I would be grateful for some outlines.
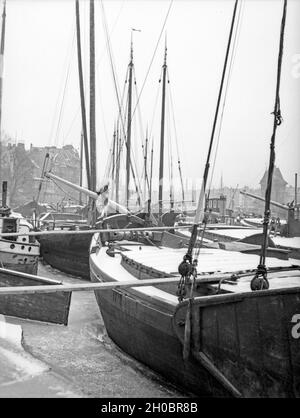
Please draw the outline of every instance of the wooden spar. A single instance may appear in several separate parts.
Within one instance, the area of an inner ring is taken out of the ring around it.
[[[163,206],[163,187],[164,165],[164,144],[165,122],[165,99],[166,81],[166,77],[167,65],[166,61],[167,57],[167,48],[165,45],[165,51],[163,69],[163,73],[162,96],[162,100],[161,123],[160,146],[160,151],[159,174],[159,198],[158,196],[159,204],[159,216],[161,217],[162,216]]]
[[[75,8],[76,16],[76,22],[77,44],[78,68],[79,78],[80,98],[81,104],[81,108],[82,128],[84,144],[85,156],[85,161],[87,181],[88,187],[90,190],[91,186],[90,169],[89,152],[88,139],[87,130],[86,115],[85,98],[84,89],[83,72],[82,65],[81,42],[80,25],[79,4],[79,0],[76,0]]]
[[[182,229],[190,229],[190,226],[186,226],[172,226],[154,227],[134,228],[112,229],[99,229],[77,230],[66,230],[40,231],[36,231],[17,233],[0,233],[0,237],[28,236],[34,236],[55,235],[76,235],[93,234],[97,233],[101,234],[108,233],[113,233],[136,232],[141,232],[162,231]]]
[[[119,138],[119,129],[117,129],[117,139],[116,137],[117,143],[116,164],[116,187],[115,200],[118,205],[119,203],[119,191],[120,167],[120,160],[121,146],[121,138]]]
[[[229,35],[222,74],[218,97],[214,118],[210,141],[204,173],[196,212],[193,228],[191,235],[187,256],[190,258],[192,257],[192,253],[197,237],[197,225],[200,221],[204,211],[204,205],[206,188],[208,177],[210,165],[210,158],[213,144],[218,117],[219,113],[219,109],[221,101],[228,60],[230,51],[233,32],[234,27],[237,8],[238,4],[238,0],[235,1],[235,2]]]
[[[282,121],[280,107],[280,98],[279,94],[280,90],[281,73],[283,52],[284,36],[286,17],[287,0],[284,0],[283,11],[281,23],[280,36],[278,57],[277,68],[276,87],[274,108],[273,115],[274,113],[273,125],[273,129],[270,146],[269,166],[268,171],[268,176],[267,185],[265,193],[265,207],[264,211],[263,232],[263,238],[260,258],[258,270],[266,267],[265,266],[266,252],[268,244],[268,232],[270,216],[271,212],[270,210],[270,206],[272,187],[272,179],[274,170],[275,158],[275,140],[277,127],[281,124]],[[257,277],[259,274],[257,271]]]
[[[181,187],[182,197],[182,207],[185,211],[185,194],[183,180],[182,172],[181,167],[180,161],[178,158],[178,167],[180,178]]]
[[[7,207],[7,181],[3,181],[2,184],[2,206],[3,208]]]
[[[94,4],[94,0],[90,0],[90,164],[91,184],[89,188],[94,192],[96,191],[96,131],[95,110],[96,106],[95,93],[95,39]]]
[[[298,188],[297,183],[297,173],[295,173],[295,195],[294,202],[294,206],[297,207],[297,186]]]
[[[95,201],[99,198],[99,194],[80,186],[70,182],[57,176],[50,172],[46,172],[44,176],[58,181],[78,191],[83,193]],[[119,204],[114,201],[109,199],[108,201],[109,205],[110,205],[116,209],[120,213],[128,214],[129,213],[127,209],[123,206]]]
[[[170,165],[171,163],[170,176],[170,210],[171,212],[174,211],[174,190],[173,173],[173,159],[171,154],[171,158]]]
[[[116,288],[137,287],[153,285],[165,283],[178,283],[178,277],[174,277],[170,278],[166,278],[137,280],[136,281],[132,280],[124,282],[98,283],[77,284],[65,285],[46,285],[10,287],[6,287],[0,288],[0,295],[9,295],[43,293],[79,291],[84,291],[107,290]]]
[[[95,291],[108,290],[118,288],[153,286],[163,284],[178,283],[179,275],[170,277],[155,278],[139,280],[131,280],[120,282],[89,283],[75,284],[67,284],[26,286],[0,287],[0,295],[10,295],[44,293],[81,291]],[[231,275],[226,274],[213,276],[209,274],[205,277],[198,276],[196,279],[196,284],[208,284],[217,283],[221,281],[228,280],[233,282],[232,276],[234,273],[229,274]],[[13,275],[46,281],[50,281],[49,279],[39,276],[16,272],[9,270],[0,268],[0,272],[8,272]],[[278,271],[291,271],[300,270],[300,266],[296,266],[295,268],[279,268]],[[239,277],[253,276],[253,270],[242,274],[237,273]],[[270,270],[270,272],[276,272],[276,268]]]
[[[153,139],[152,142],[151,152],[150,163],[150,171],[149,188],[149,192],[147,205],[147,209],[148,217],[150,217],[151,211],[152,190],[152,186],[153,170]]]
[[[265,202],[265,199],[263,197],[244,191],[240,191],[241,194],[247,196],[248,196],[261,201],[264,202]],[[289,210],[289,207],[285,205],[279,203],[275,201],[271,201],[270,199],[270,204],[277,207],[285,210]]]
[[[98,195],[96,192],[92,191],[78,185],[72,183],[68,181],[57,176],[50,172],[46,172],[48,173],[45,173],[45,177],[55,180],[59,181],[64,184],[73,188],[73,189],[83,193],[89,197],[95,200],[97,200],[99,196]]]
[[[127,122],[127,126],[126,145],[127,149],[126,164],[126,206],[129,210],[130,188],[130,181],[131,159],[131,134],[132,112],[132,84],[133,62],[133,50],[132,33],[131,36],[131,44],[130,55],[129,72],[128,95],[128,101]]]
[[[2,159],[1,152],[1,140],[2,140],[1,136],[1,132],[2,112],[2,106],[3,86],[3,76],[4,56],[5,36],[6,13],[6,1],[4,1],[2,17],[2,28],[1,35],[0,56],[0,174],[1,172],[1,157]]]
[[[46,278],[38,275],[35,275],[23,272],[13,270],[5,268],[0,268],[0,274],[2,273],[6,274],[10,274],[11,276],[20,277],[28,279],[38,280],[45,283],[50,284],[52,283],[56,285],[60,285],[64,284],[60,281],[55,280]]]
[[[82,188],[83,178],[83,172],[82,174],[83,167],[83,132],[81,132],[80,150],[80,180],[79,184]],[[82,192],[79,192],[79,204],[82,205]]]
[[[112,156],[112,160],[111,179],[112,183],[111,190],[111,195],[114,196],[114,192],[115,184],[114,180],[116,175],[116,130],[114,127],[113,140]]]
[[[148,160],[148,128],[147,128],[145,141],[144,156],[144,198],[146,198],[146,190],[148,187],[148,193],[149,191],[149,182],[147,170]]]
[[[41,192],[42,188],[42,186],[45,174],[46,168],[48,164],[50,156],[51,155],[47,152],[45,156],[45,158],[43,164],[42,170],[41,177],[39,181],[39,185],[36,200],[36,202],[39,202]]]
[[[238,183],[235,189],[232,193],[231,200],[230,199],[229,209],[234,209],[234,198],[236,193],[238,189],[238,185],[239,187]]]

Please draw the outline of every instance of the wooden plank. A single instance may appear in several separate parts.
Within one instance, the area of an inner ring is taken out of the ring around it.
[[[161,231],[183,229],[189,229],[191,226],[172,226],[168,227],[164,226],[165,227],[149,227],[137,228],[103,229],[95,229],[77,230],[67,231],[63,230],[43,231],[34,231],[18,233],[0,233],[0,237],[28,236],[35,236],[54,235],[60,235],[58,234],[68,235],[94,234],[99,233],[99,234],[112,233],[136,232]]]
[[[119,288],[134,287],[149,286],[157,284],[168,283],[177,283],[179,279],[177,276],[173,278],[166,278],[141,280],[134,281],[132,280],[124,282],[96,283],[79,284],[63,285],[47,285],[11,287],[0,288],[0,295],[24,294],[45,293],[60,292],[81,291],[85,291],[106,290]]]
[[[62,284],[58,284],[30,286],[10,287],[0,288],[0,296],[2,295],[44,293],[60,292],[81,291],[108,290],[110,289],[132,287],[153,286],[158,284],[171,283],[177,283],[180,276],[178,276],[158,278],[159,279],[130,280],[122,282],[116,282],[74,284],[66,285]],[[204,284],[215,283],[222,279],[226,278],[230,279],[231,276],[221,275],[223,276],[214,276],[210,275],[210,277],[200,278],[195,279],[197,284]],[[0,271],[5,270],[9,272],[13,272],[15,276],[25,277],[41,281],[39,280],[52,282],[50,280],[42,277],[13,271],[0,268]],[[223,299],[224,295],[215,295],[214,298],[219,299],[217,298]],[[209,296],[209,303],[211,303],[211,296]],[[207,297],[203,297],[204,303]],[[251,275],[254,273],[250,273],[246,275]],[[240,275],[245,276],[246,274]]]
[[[63,282],[47,278],[40,276],[22,272],[9,269],[3,268],[0,267],[0,276],[1,278],[1,273],[5,274],[9,274],[11,276],[20,277],[33,280],[33,281],[40,282],[44,282],[45,284],[61,285],[62,283]]]
[[[40,321],[67,325],[72,292],[58,292],[56,293],[45,293],[41,295],[37,294],[22,294],[5,295],[0,298],[0,313],[3,315],[18,317],[25,319],[35,320]],[[44,281],[39,280],[33,275],[13,272],[7,269],[1,269],[3,270],[0,274],[0,289],[12,288],[17,289],[21,286],[30,287],[37,285],[45,286]],[[48,287],[52,283],[60,287],[59,282],[51,281],[46,281]]]

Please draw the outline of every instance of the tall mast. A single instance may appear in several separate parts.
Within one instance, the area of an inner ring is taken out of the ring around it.
[[[172,212],[174,209],[174,191],[173,174],[173,161],[172,156],[171,154],[171,158],[170,165],[171,163],[170,174],[170,211]]]
[[[84,138],[83,132],[81,132],[80,150],[80,185],[82,188],[83,172],[83,140],[84,142],[83,136]],[[80,191],[79,196],[79,204],[82,205],[82,194]]]
[[[129,68],[129,72],[128,95],[128,102],[127,125],[127,134],[126,143],[127,147],[126,166],[126,206],[129,210],[130,181],[131,159],[131,139],[132,105],[132,90],[133,68],[133,48],[132,33],[131,35],[130,61],[128,68]]]
[[[148,129],[147,127],[145,143],[144,156],[144,197],[146,197],[146,193],[147,185],[149,190],[149,183],[147,170],[148,160]]]
[[[118,204],[119,202],[119,180],[120,166],[120,162],[121,144],[121,138],[119,138],[119,130],[117,127],[116,142],[117,147],[116,156],[116,195],[115,199]]]
[[[112,197],[114,194],[114,190],[115,184],[114,184],[116,168],[116,128],[114,128],[113,139],[112,159],[112,165],[111,178],[112,182],[111,193]]]
[[[152,186],[153,168],[153,139],[152,142],[151,152],[150,165],[150,173],[149,190],[148,207],[148,214],[150,217],[151,209],[152,191]]]
[[[297,187],[298,189],[297,182],[298,184],[297,179],[297,173],[295,173],[295,193],[294,204],[296,208],[297,204]]]
[[[185,208],[185,193],[184,189],[182,173],[181,166],[179,158],[178,159],[178,166],[180,178],[181,187],[182,197],[182,208],[186,209]]]
[[[2,28],[1,35],[0,56],[0,177],[1,175],[1,138],[1,132],[2,112],[2,106],[3,86],[3,75],[4,55],[5,35],[6,12],[6,1],[4,1],[2,17]]]
[[[163,69],[163,73],[162,96],[162,101],[161,120],[161,124],[160,147],[160,151],[159,174],[159,198],[158,196],[159,204],[159,217],[161,217],[163,208],[163,187],[164,165],[164,138],[165,128],[165,97],[166,83],[167,61],[167,47],[165,44],[165,49]]]
[[[204,212],[204,205],[206,188],[208,177],[210,165],[210,159],[215,133],[216,126],[218,118],[219,110],[223,89],[227,66],[230,49],[236,14],[238,2],[237,0],[235,2],[231,24],[225,59],[222,74],[217,103],[213,124],[208,153],[205,167],[203,176],[202,185],[199,197],[195,218],[188,249],[187,256],[191,261],[192,253],[197,237],[197,226],[203,216]]]
[[[281,73],[283,52],[284,36],[286,18],[287,0],[284,0],[283,11],[281,23],[279,47],[277,67],[277,73],[276,86],[275,101],[273,113],[274,117],[273,122],[273,129],[270,146],[270,151],[268,175],[267,185],[265,195],[265,203],[263,227],[263,238],[260,259],[255,276],[251,282],[251,290],[259,290],[263,288],[268,288],[269,286],[267,279],[267,272],[265,264],[267,246],[268,244],[268,231],[271,212],[270,208],[271,202],[272,182],[275,160],[275,140],[277,127],[282,123],[282,120],[280,106],[280,95],[279,93],[280,89]]]
[[[95,113],[95,109],[96,105],[95,100],[95,34],[94,11],[94,0],[90,0],[90,160],[91,182],[91,190],[96,192],[96,136]]]
[[[90,169],[89,152],[86,117],[85,97],[84,92],[83,72],[82,65],[81,40],[80,27],[79,1],[80,0],[76,0],[75,6],[76,18],[77,47],[78,65],[79,81],[80,95],[81,105],[82,127],[82,132],[84,144],[85,156],[85,161],[87,181],[88,187],[90,190],[91,186]]]

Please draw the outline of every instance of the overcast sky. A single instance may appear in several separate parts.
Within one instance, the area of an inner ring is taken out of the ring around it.
[[[122,91],[129,58],[131,27],[142,31],[133,33],[135,72],[138,92],[144,86],[134,122],[133,133],[136,160],[141,163],[141,141],[148,125],[155,143],[155,155],[154,168],[157,173],[160,120],[160,101],[155,105],[163,60],[165,37],[167,33],[168,68],[178,143],[184,177],[202,177],[213,120],[234,3],[230,0],[178,0],[173,1],[163,33],[147,77],[146,77],[171,1],[151,0],[122,1],[110,0],[103,2],[110,35],[118,84]],[[81,125],[75,34],[75,0],[7,0],[7,7],[2,128],[15,139],[38,146],[72,144],[79,148]],[[226,101],[213,181],[218,186],[222,175],[224,184],[234,187],[248,185],[256,188],[268,164],[270,139],[273,121],[271,113],[274,106],[277,59],[283,0],[244,0],[241,11],[240,28]],[[276,162],[289,184],[293,184],[295,172],[300,172],[300,0],[289,0],[288,4],[281,86],[281,105],[284,123],[278,128],[276,142]],[[100,1],[95,0],[97,83],[97,124],[98,182],[103,176],[117,113],[117,103],[111,68],[108,56]],[[82,0],[80,4],[85,75],[88,81],[88,34],[89,2]],[[173,115],[169,102],[166,142],[171,141],[176,163],[177,156]],[[65,84],[65,99],[62,107],[62,99]],[[66,84],[67,69],[70,75]]]

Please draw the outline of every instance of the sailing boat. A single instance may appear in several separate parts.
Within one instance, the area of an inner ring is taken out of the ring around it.
[[[73,184],[57,176],[50,172],[44,173],[46,177],[60,182],[73,188],[81,193],[87,194],[90,200],[90,215],[91,220],[90,224],[82,227],[75,225],[67,228],[71,230],[83,229],[87,230],[96,226],[104,228],[108,225],[112,228],[134,227],[144,225],[144,220],[130,213],[129,209],[130,183],[130,174],[136,180],[133,168],[131,154],[132,95],[133,79],[133,48],[131,39],[130,59],[129,66],[128,101],[128,107],[126,141],[127,154],[126,157],[126,208],[121,205],[117,202],[110,200],[106,206],[106,212],[109,206],[114,210],[115,215],[109,216],[105,216],[99,223],[97,220],[97,211],[95,206],[95,202],[101,200],[101,195],[105,186],[96,193],[96,154],[95,107],[95,69],[94,30],[94,16],[93,1],[90,2],[90,31],[91,35],[90,50],[90,80],[94,80],[90,83],[90,153],[88,149],[83,84],[82,71],[80,37],[79,0],[75,2],[76,8],[77,36],[79,76],[81,103],[83,133],[86,161],[86,165],[88,184],[88,189]],[[42,235],[38,237],[41,247],[41,254],[46,262],[52,266],[62,271],[83,278],[81,279],[90,280],[89,265],[89,250],[92,232],[90,234],[58,235],[54,236],[48,235]]]
[[[96,192],[96,137],[95,114],[95,59],[94,16],[94,2],[90,1],[90,142],[88,143],[86,112],[84,92],[81,45],[80,20],[79,1],[75,0],[75,7],[77,42],[78,70],[81,107],[82,127],[82,139],[81,151],[84,147],[85,155],[85,163],[88,188],[92,191]],[[85,234],[83,235],[65,236],[61,235],[53,236],[41,236],[38,238],[41,246],[41,254],[44,260],[53,267],[58,269],[66,273],[81,277],[82,279],[89,280],[89,254],[88,250],[90,245],[91,235]],[[67,230],[90,229],[95,223],[96,208],[90,208],[94,205],[93,201],[89,201],[89,222],[85,225],[79,225],[75,223],[67,226]]]
[[[196,271],[197,263],[200,249],[195,248],[198,224],[202,211],[209,164],[208,159],[188,251],[182,248],[168,248],[161,245],[143,245],[139,242],[120,241],[108,245],[103,242],[99,233],[93,236],[91,247],[90,262],[91,281],[96,282],[114,282],[119,283],[150,278],[178,277],[178,286],[169,283],[164,285],[123,288],[94,292],[109,336],[126,352],[158,372],[177,385],[197,395],[248,397],[300,397],[300,346],[298,317],[300,298],[300,268],[287,261],[266,258],[267,231],[269,216],[269,206],[266,202],[264,233],[265,238],[258,268],[256,256],[223,251],[219,249],[201,249],[201,273]],[[284,31],[286,15],[286,0],[284,0],[280,39],[277,83],[269,177],[270,189],[276,127],[280,113],[278,97]],[[234,8],[228,45],[228,50],[238,4],[236,0]],[[149,233],[147,238],[155,240],[155,234]],[[270,199],[269,189],[266,200]]]
[[[2,187],[2,205],[0,208],[0,233],[8,234],[12,233],[12,236],[8,235],[0,238],[0,287],[20,286],[25,285],[31,286],[38,285],[61,285],[62,283],[58,281],[45,279],[37,276],[40,248],[38,242],[33,238],[27,235],[32,229],[32,225],[28,223],[25,219],[12,212],[7,203],[7,182],[3,180]],[[61,293],[59,294],[51,294],[40,297],[35,295],[31,296],[26,295],[14,296],[7,295],[0,299],[0,314],[5,315],[14,316],[41,321],[67,324],[71,296],[70,292]],[[1,45],[0,55],[2,67],[3,63],[6,11],[6,2],[4,2],[2,18]],[[0,125],[1,127],[2,93],[2,73],[0,79]]]

